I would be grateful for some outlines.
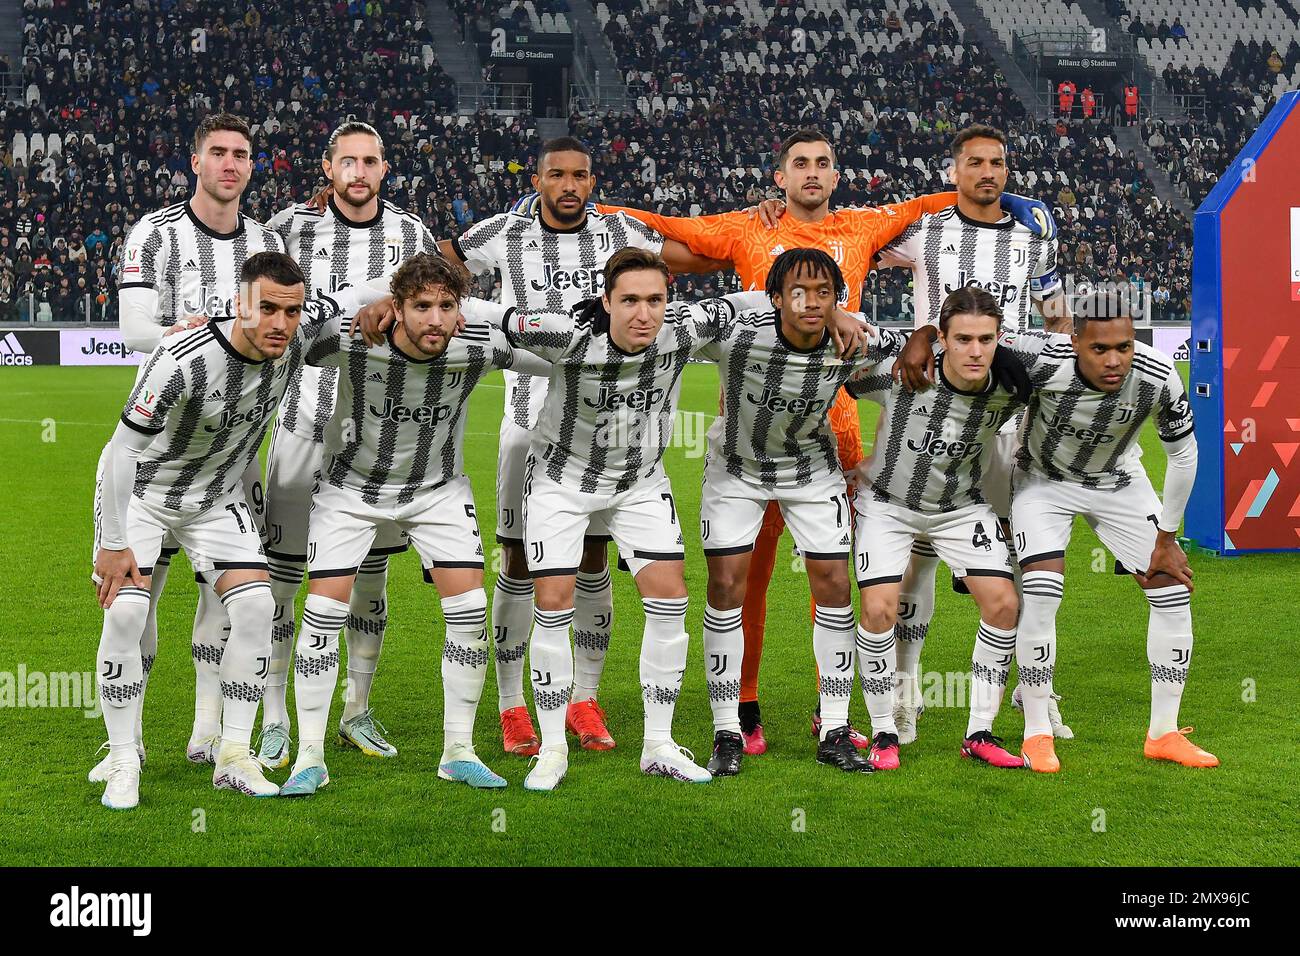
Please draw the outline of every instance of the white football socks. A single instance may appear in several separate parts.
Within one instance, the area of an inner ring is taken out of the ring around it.
[[[672,739],[672,721],[686,666],[689,639],[685,629],[685,617],[689,599],[684,598],[643,598],[642,603],[646,615],[640,659],[640,679],[645,713],[643,749],[647,751]]]
[[[537,607],[534,612],[534,626],[530,641],[530,651],[533,695],[541,737],[541,748],[567,752],[567,740],[565,736],[565,720],[573,682],[573,660],[569,631],[573,618],[573,608],[548,612]]]
[[[1025,720],[1025,738],[1052,733],[1049,711],[1056,656],[1056,615],[1062,600],[1064,575],[1047,571],[1032,571],[1024,574],[1022,582],[1022,609],[1017,638],[1017,657],[1018,677]]]
[[[966,738],[979,731],[991,731],[998,712],[1017,644],[1017,631],[1014,627],[1008,630],[996,628],[980,620],[972,660],[971,702]]]
[[[817,605],[814,612],[813,642],[814,654],[819,676],[820,710],[822,721],[820,736],[823,741],[829,732],[848,724],[849,705],[853,687],[854,646],[856,626],[852,604],[841,607],[825,607]]]
[[[1191,592],[1180,584],[1143,591],[1150,605],[1147,644],[1147,652],[1151,673],[1152,698],[1149,736],[1154,739],[1179,729],[1178,712],[1189,669],[1193,640],[1190,606]]]
[[[472,744],[473,726],[487,671],[488,643],[485,629],[487,600],[485,591],[481,587],[457,595],[443,598],[441,605],[446,624],[446,633],[441,666],[444,702],[444,751],[455,743]]]
[[[719,731],[742,732],[738,714],[744,642],[742,623],[742,608],[719,610],[706,603],[703,624],[703,637],[707,686],[715,733]]]
[[[612,627],[613,609],[612,589],[609,571],[607,567],[597,572],[578,572],[576,581],[573,632],[574,664],[574,686],[572,700],[579,701],[596,698],[609,644]]]
[[[135,754],[137,714],[143,694],[143,678],[140,648],[142,635],[149,610],[150,593],[142,588],[126,586],[119,589],[112,604],[105,612],[96,662],[96,671],[111,755]]]
[[[529,631],[533,621],[533,603],[534,589],[531,579],[515,579],[502,572],[497,578],[493,594],[492,619],[494,627],[495,663],[500,712],[524,706],[523,677],[525,655],[528,647]]]
[[[344,638],[347,652],[347,692],[345,696],[342,716],[345,721],[369,710],[370,691],[380,655],[387,622],[386,586],[388,559],[386,555],[370,555],[364,560],[354,581]]]
[[[893,713],[896,645],[893,627],[883,632],[871,632],[858,625],[856,641],[859,679],[868,713],[871,721],[872,736],[881,733],[898,734]]]
[[[230,623],[223,604],[210,584],[199,582],[197,586],[199,592],[192,635],[192,653],[195,672],[195,707],[192,738],[198,740],[216,735],[220,732],[222,716],[221,667],[224,650],[229,637]]]
[[[301,625],[294,650],[294,677],[300,751],[313,746],[323,752],[330,702],[336,685],[339,661],[339,635],[346,622],[349,607],[342,602],[310,593],[305,602]]]
[[[219,675],[219,690],[222,697],[222,747],[240,747],[245,753],[249,748],[258,708],[262,698],[269,667],[271,623],[274,612],[274,602],[268,582],[257,581],[231,587],[220,598],[230,622],[230,635],[223,653]]]
[[[920,659],[935,606],[936,574],[939,560],[930,545],[920,542],[914,544],[909,564],[902,581],[895,634],[896,642],[896,667],[899,678],[914,681],[919,677]]]

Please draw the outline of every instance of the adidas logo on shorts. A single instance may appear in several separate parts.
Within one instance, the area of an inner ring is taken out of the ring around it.
[[[850,543],[850,538],[848,533],[846,532],[840,540],[839,544],[843,546],[848,546]]]

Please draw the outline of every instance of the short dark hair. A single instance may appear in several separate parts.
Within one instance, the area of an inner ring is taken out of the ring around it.
[[[786,276],[802,272],[810,276],[821,276],[831,279],[837,300],[843,299],[847,285],[839,266],[831,256],[822,250],[811,248],[795,248],[781,253],[773,262],[766,279],[765,290],[769,297],[782,293]]]
[[[975,124],[960,130],[953,138],[950,145],[950,156],[955,159],[959,156],[966,143],[974,139],[982,138],[993,139],[1000,143],[1005,151],[1007,140],[1005,133],[995,127],[984,124]]]
[[[1106,322],[1114,319],[1132,318],[1131,299],[1135,294],[1127,283],[1075,295],[1072,309],[1074,334],[1081,335],[1089,322]]]
[[[384,141],[379,132],[372,125],[359,121],[349,121],[342,124],[331,133],[324,151],[323,158],[328,161],[332,161],[337,147],[337,142],[342,136],[361,134],[372,136],[377,140],[381,159],[384,154]]]
[[[591,154],[589,148],[583,141],[575,137],[567,135],[553,138],[544,142],[538,155],[538,170],[543,169],[545,158],[552,152],[570,151],[577,152],[591,159]]]
[[[994,296],[986,290],[978,287],[967,286],[952,291],[945,299],[941,307],[939,318],[939,328],[946,336],[952,316],[963,314],[969,314],[992,317],[1000,324],[1003,318],[1003,312]]]
[[[270,251],[263,251],[250,256],[245,260],[240,272],[241,285],[250,285],[259,279],[266,278],[280,285],[289,286],[297,284],[305,284],[304,276],[296,260],[285,253]]]
[[[468,277],[463,269],[440,254],[423,252],[414,255],[404,261],[392,276],[390,282],[390,291],[396,301],[406,302],[425,289],[440,286],[459,301],[463,299],[468,289]]]
[[[229,131],[241,134],[249,141],[251,149],[252,139],[251,130],[247,122],[237,115],[226,112],[210,113],[201,120],[195,131],[193,142],[193,152],[200,152],[204,140],[212,133],[218,131]]]
[[[824,142],[831,147],[832,164],[835,160],[835,152],[830,140],[824,133],[819,130],[810,128],[802,128],[789,136],[781,143],[777,157],[777,168],[783,168],[789,152],[796,145],[805,143]]]
[[[671,274],[666,263],[660,255],[649,250],[635,247],[627,247],[615,253],[607,260],[604,270],[604,290],[606,295],[611,294],[619,277],[626,272],[654,270],[660,272],[667,282]]]

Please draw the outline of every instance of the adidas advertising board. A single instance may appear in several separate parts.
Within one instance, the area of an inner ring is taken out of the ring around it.
[[[35,365],[60,365],[59,343],[54,334],[24,330],[0,329],[0,368],[23,367]]]

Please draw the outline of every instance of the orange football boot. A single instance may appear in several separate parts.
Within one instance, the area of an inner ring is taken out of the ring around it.
[[[1060,762],[1055,753],[1054,746],[1054,737],[1050,734],[1038,734],[1025,739],[1022,744],[1021,755],[1026,765],[1033,771],[1043,773],[1058,773],[1060,769]]]
[[[522,756],[533,756],[539,754],[540,742],[534,728],[528,711],[525,705],[504,710],[500,715],[504,749],[506,753]]]
[[[1172,761],[1188,767],[1215,767],[1220,764],[1217,757],[1193,744],[1186,735],[1194,731],[1193,727],[1186,727],[1179,730],[1170,732],[1155,739],[1146,736],[1144,743],[1144,756],[1151,759]]]
[[[593,697],[583,701],[569,702],[566,714],[566,730],[579,738],[580,746],[586,750],[604,751],[614,749],[615,743],[605,724],[605,713]]]

